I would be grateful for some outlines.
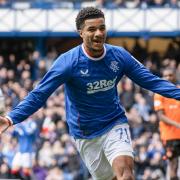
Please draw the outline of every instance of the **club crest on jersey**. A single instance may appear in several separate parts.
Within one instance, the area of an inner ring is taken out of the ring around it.
[[[118,62],[116,61],[111,61],[110,68],[111,69],[115,72],[117,72],[119,69]]]
[[[81,76],[89,76],[88,71],[89,73],[88,69],[84,70],[80,70]]]

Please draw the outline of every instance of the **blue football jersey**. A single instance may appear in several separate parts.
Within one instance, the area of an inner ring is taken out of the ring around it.
[[[20,124],[16,124],[15,129],[13,133],[15,137],[16,136],[18,140],[19,152],[24,153],[29,153],[34,152],[34,145],[36,140],[37,134],[37,126],[35,122],[30,120],[26,121],[28,122],[24,122]]]
[[[64,83],[65,85],[66,112],[67,122],[69,126],[70,134],[76,138],[93,138],[105,133],[115,124],[128,122],[127,121],[124,110],[120,102],[117,90],[117,85],[123,75],[126,75],[136,83],[142,87],[170,98],[180,99],[180,89],[176,88],[173,84],[154,75],[148,70],[129,53],[121,47],[105,44],[104,47],[104,54],[98,58],[89,57],[82,45],[76,47],[58,57],[51,68],[34,90],[30,92],[28,96],[12,111],[8,115],[12,120],[14,124],[21,122],[44,105],[47,99],[58,87]]]

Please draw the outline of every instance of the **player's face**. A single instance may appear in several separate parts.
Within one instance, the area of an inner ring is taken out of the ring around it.
[[[103,45],[106,39],[106,33],[107,35],[106,29],[105,22],[104,18],[96,18],[94,19],[89,19],[85,20],[84,24],[82,28],[79,32],[80,32],[80,36],[82,37],[85,48],[90,54],[90,55],[95,56],[100,55],[103,51],[104,50]]]

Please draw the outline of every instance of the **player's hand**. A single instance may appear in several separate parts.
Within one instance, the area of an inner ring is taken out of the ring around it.
[[[4,132],[12,125],[10,120],[8,118],[1,116],[0,117],[0,135]]]

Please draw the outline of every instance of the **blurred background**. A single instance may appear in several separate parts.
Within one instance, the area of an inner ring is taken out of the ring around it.
[[[75,27],[75,18],[79,9],[88,6],[95,6],[103,9],[105,13],[108,32],[107,42],[115,45],[122,46],[128,50],[154,74],[160,76],[163,69],[169,67],[175,69],[177,80],[180,81],[180,8],[179,10],[180,1],[176,0],[98,0],[94,1],[82,0],[70,0],[66,1],[60,0],[0,0],[0,110],[1,114],[5,114],[17,105],[38,82],[48,70],[56,58],[61,54],[82,42],[77,33]],[[88,171],[81,160],[72,140],[68,133],[68,128],[66,124],[64,94],[63,85],[57,89],[57,90],[48,100],[45,106],[29,118],[29,119],[35,123],[33,135],[36,135],[32,143],[32,150],[35,154],[32,158],[32,167],[30,175],[32,180],[86,180],[91,178]],[[135,175],[137,180],[164,180],[167,164],[167,160],[163,159],[164,153],[164,149],[159,136],[159,120],[153,108],[153,93],[147,91],[132,83],[127,77],[124,77],[118,85],[119,97],[126,110],[130,125],[135,153]],[[15,133],[19,127],[12,127],[0,137],[0,179],[9,179],[13,178],[12,171],[12,164],[13,158],[21,145]],[[21,173],[21,179],[26,179]]]

